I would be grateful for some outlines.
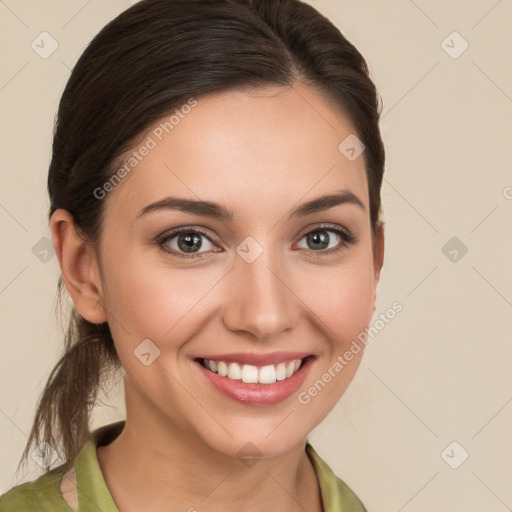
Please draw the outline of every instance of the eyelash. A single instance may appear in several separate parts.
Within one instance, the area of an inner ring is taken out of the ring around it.
[[[348,231],[328,225],[321,225],[307,232],[299,239],[301,240],[309,234],[324,231],[335,232],[342,240],[338,247],[326,250],[316,251],[305,249],[301,249],[312,253],[312,257],[319,258],[325,255],[330,255],[344,249],[358,241],[357,237]],[[159,236],[155,241],[157,246],[164,252],[183,259],[195,259],[201,257],[206,253],[187,254],[181,253],[167,247],[167,243],[181,233],[193,233],[202,235],[213,243],[214,243],[203,229],[188,227],[177,228],[169,233]]]

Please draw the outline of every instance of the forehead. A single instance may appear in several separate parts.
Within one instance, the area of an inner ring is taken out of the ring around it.
[[[363,155],[351,161],[340,149],[339,145],[349,137],[354,137],[355,131],[349,119],[331,102],[309,87],[296,84],[291,87],[268,87],[250,91],[233,90],[202,96],[164,116],[146,131],[140,143],[123,156],[127,159],[138,151],[138,160],[128,174],[109,195],[107,208],[122,212],[125,218],[133,220],[143,206],[168,195],[230,204],[232,211],[243,210],[246,214],[271,215],[275,217],[276,209],[289,208],[301,200],[346,188],[356,194],[367,207],[368,195]]]

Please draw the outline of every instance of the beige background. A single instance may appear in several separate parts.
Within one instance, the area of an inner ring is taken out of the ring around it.
[[[331,414],[309,437],[318,452],[364,501],[370,512],[499,511],[512,510],[512,271],[512,225],[512,1],[502,0],[440,1],[429,0],[310,0],[311,4],[327,15],[365,56],[384,101],[382,129],[388,156],[382,195],[387,229],[386,253],[375,318],[398,300],[405,308],[370,341],[357,376]],[[0,492],[39,475],[37,464],[17,483],[12,477],[32,422],[39,393],[57,359],[63,339],[52,312],[59,266],[54,255],[45,264],[31,250],[49,232],[46,217],[47,208],[46,183],[54,115],[70,69],[87,44],[105,23],[131,4],[121,0],[4,0],[0,1],[2,62],[0,74],[1,144],[0,230],[1,234],[0,298],[1,324],[0,420],[1,440]],[[94,427],[125,417],[119,386],[95,412]],[[31,42],[45,30],[59,43],[56,51],[44,60],[31,47]],[[459,464],[464,449],[470,456],[457,470],[449,466]],[[453,236],[459,245],[442,249]],[[468,248],[461,257],[460,244]]]

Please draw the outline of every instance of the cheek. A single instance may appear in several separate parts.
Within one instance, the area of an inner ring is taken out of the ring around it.
[[[342,350],[367,327],[374,312],[374,303],[375,291],[372,261],[362,258],[352,264],[331,269],[327,273],[325,269],[317,271],[317,275],[309,273],[307,289],[304,296],[308,297],[305,301],[308,306],[320,319],[319,328],[323,330],[326,336],[332,343],[332,350],[338,352]]]
[[[133,350],[143,339],[150,338],[160,349],[164,339],[166,346],[173,345],[173,341],[190,335],[191,324],[196,325],[201,307],[201,301],[206,292],[215,285],[222,275],[218,272],[214,274],[188,268],[174,268],[161,262],[147,261],[140,254],[129,255],[125,253],[120,263],[110,265],[107,270],[107,282],[105,304],[113,319],[114,328],[119,335],[116,339],[122,339],[125,346],[128,337]]]

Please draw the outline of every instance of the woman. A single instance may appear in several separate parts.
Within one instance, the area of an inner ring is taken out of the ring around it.
[[[35,442],[48,471],[35,481],[17,486],[0,498],[1,510],[100,510],[105,511],[222,510],[307,510],[311,512],[365,511],[362,501],[337,477],[306,440],[309,433],[323,420],[346,390],[360,363],[364,347],[357,339],[370,322],[385,249],[380,199],[385,154],[378,125],[381,105],[363,57],[323,15],[297,0],[143,0],[118,16],[95,37],[75,66],[60,102],[48,180],[51,231],[62,274],[58,290],[65,286],[74,304],[63,356],[55,368],[42,395],[23,461]],[[90,432],[88,424],[98,391],[113,370],[124,372],[127,419]],[[51,457],[58,452],[66,462],[50,471]]]

